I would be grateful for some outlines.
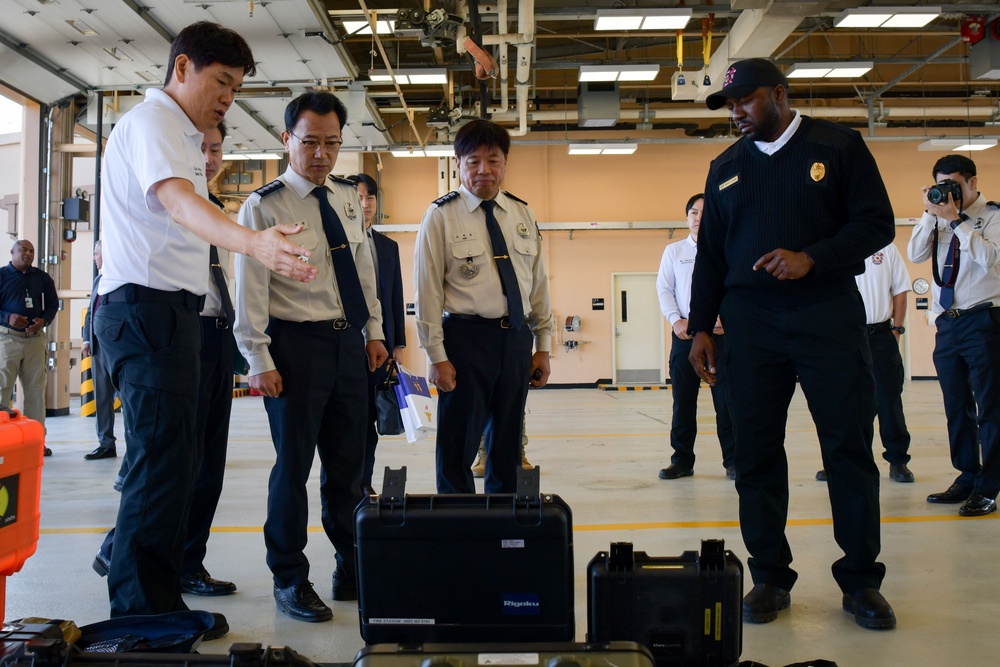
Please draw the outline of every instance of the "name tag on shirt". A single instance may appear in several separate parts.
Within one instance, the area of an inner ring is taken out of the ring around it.
[[[469,231],[454,233],[451,239],[452,243],[460,242],[463,241],[476,240],[477,236],[475,232]]]
[[[740,176],[736,175],[722,183],[718,186],[718,190],[721,191],[737,183]]]
[[[27,309],[31,309],[34,307],[33,304],[33,298],[29,296],[25,296],[25,306]]]

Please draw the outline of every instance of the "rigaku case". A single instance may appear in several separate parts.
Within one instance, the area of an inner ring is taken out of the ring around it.
[[[742,621],[743,565],[731,551],[725,550],[723,540],[703,540],[701,553],[686,550],[678,557],[650,557],[645,552],[633,551],[632,543],[612,543],[610,552],[599,552],[588,565],[588,641],[604,642],[615,640],[636,641],[650,649],[658,667],[727,667],[737,665],[742,649]]]
[[[557,496],[538,494],[538,469],[520,473],[518,494],[405,495],[405,467],[398,471],[387,471],[382,496],[373,496],[359,504],[354,516],[361,636],[368,643],[481,642],[569,642],[575,637],[572,531],[571,509]]]

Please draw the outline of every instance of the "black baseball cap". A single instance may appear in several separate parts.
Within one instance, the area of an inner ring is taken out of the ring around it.
[[[729,67],[723,79],[723,86],[721,90],[708,96],[706,102],[709,109],[716,110],[725,106],[727,99],[741,98],[751,93],[760,87],[773,87],[779,85],[788,86],[788,80],[771,60],[761,58],[753,58],[739,61]]]

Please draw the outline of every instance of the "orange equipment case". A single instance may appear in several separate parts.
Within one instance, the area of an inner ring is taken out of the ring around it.
[[[39,535],[41,474],[43,461],[44,441],[44,429],[40,423],[22,416],[17,411],[0,409],[0,626],[5,619],[5,601],[6,577],[18,572],[26,560],[35,552]]]

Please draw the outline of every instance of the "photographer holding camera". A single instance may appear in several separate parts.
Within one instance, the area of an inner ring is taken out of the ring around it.
[[[996,500],[1000,487],[1000,306],[1000,204],[989,202],[977,191],[976,166],[972,160],[959,154],[938,159],[931,171],[937,185],[922,188],[926,211],[914,229],[907,249],[910,260],[917,263],[933,258],[933,311],[939,313],[936,321],[937,331],[933,357],[943,395],[953,465],[961,473],[946,491],[927,496],[928,503],[962,504],[958,513],[963,516],[980,516],[996,511]]]

